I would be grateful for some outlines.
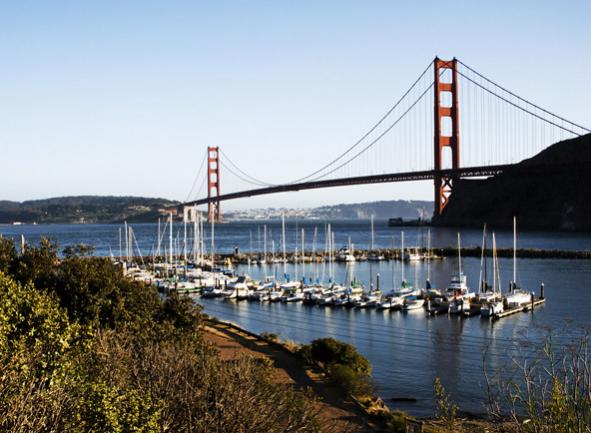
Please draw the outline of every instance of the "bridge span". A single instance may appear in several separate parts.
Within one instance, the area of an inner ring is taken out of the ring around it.
[[[391,173],[375,175],[340,178],[307,182],[277,185],[265,187],[208,197],[183,203],[179,207],[208,204],[212,202],[224,201],[263,195],[333,187],[383,183],[432,180],[438,175],[443,175],[450,178],[483,177],[493,176],[516,167],[515,165],[509,164],[502,165],[473,167],[466,167],[458,169],[447,169],[439,170],[437,173],[433,170],[416,171],[399,173]]]

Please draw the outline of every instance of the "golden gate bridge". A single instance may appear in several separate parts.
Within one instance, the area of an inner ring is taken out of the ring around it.
[[[544,173],[565,168],[559,164],[531,165],[520,163],[558,141],[587,134],[591,130],[541,107],[509,90],[457,59],[447,60],[434,58],[401,97],[360,137],[335,158],[304,176],[287,181],[274,183],[255,177],[239,166],[219,147],[208,147],[190,192],[179,208],[187,208],[207,204],[209,220],[221,221],[221,201],[270,194],[342,186],[426,180],[434,181],[434,217],[442,215],[454,192],[454,185],[460,178],[493,176],[510,170],[528,173]],[[221,193],[221,169],[248,186],[235,192]],[[204,181],[194,195],[200,177]],[[207,195],[199,197],[205,187]]]

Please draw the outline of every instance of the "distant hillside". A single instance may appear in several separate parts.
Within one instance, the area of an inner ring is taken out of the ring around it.
[[[0,201],[0,223],[12,223],[16,221],[27,223],[105,223],[116,222],[125,220],[137,222],[144,221],[154,221],[158,216],[158,209],[176,203],[170,200],[159,198],[102,196],[74,196],[72,197],[59,197],[40,200],[34,200],[21,202],[5,201]]]
[[[334,219],[369,219],[372,214],[378,219],[384,219],[396,217],[406,219],[416,219],[423,213],[425,217],[430,218],[433,212],[433,202],[427,201],[418,201],[392,200],[390,201],[381,201],[351,204],[340,204],[336,205],[319,207],[312,209],[313,215]]]
[[[577,138],[556,143],[537,155],[519,164],[525,167],[555,163],[571,164],[559,171],[547,172],[536,174],[521,174],[509,172],[484,180],[462,180],[457,183],[452,197],[443,215],[434,222],[440,225],[481,225],[485,222],[495,227],[511,226],[513,214],[518,217],[520,227],[530,229],[591,231],[591,173],[584,164],[591,163],[591,133]]]
[[[111,223],[126,220],[130,222],[155,222],[160,215],[157,210],[178,203],[170,200],[159,198],[100,196],[72,196],[20,202],[0,201],[0,224],[10,224],[14,222],[33,223]],[[342,204],[303,209],[277,209],[271,208],[229,212],[223,214],[225,221],[235,220],[268,219],[280,218],[283,213],[287,218],[338,219],[369,219],[372,214],[378,219],[384,219],[396,217],[407,219],[416,219],[422,214],[427,217],[431,216],[433,209],[433,203],[428,201],[416,201],[395,200],[348,204]]]

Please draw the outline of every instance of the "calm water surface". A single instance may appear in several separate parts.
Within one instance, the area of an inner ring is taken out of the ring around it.
[[[374,379],[380,394],[390,406],[403,409],[420,416],[433,415],[433,379],[439,376],[444,385],[463,409],[470,412],[484,413],[483,369],[507,375],[514,360],[532,360],[539,354],[541,338],[550,330],[554,330],[558,343],[564,344],[590,324],[591,298],[591,261],[576,260],[524,259],[518,262],[518,282],[522,287],[538,292],[540,283],[544,282],[548,303],[533,313],[521,313],[493,322],[476,317],[467,319],[444,316],[427,318],[422,310],[407,313],[323,308],[292,304],[265,304],[199,299],[208,313],[237,323],[255,332],[275,332],[284,338],[304,343],[323,336],[330,336],[352,343],[372,362]],[[37,242],[41,236],[52,236],[62,247],[83,242],[94,245],[97,255],[119,254],[119,225],[24,225],[0,227],[3,236],[18,236],[23,233],[28,241]],[[281,222],[238,222],[216,226],[216,249],[220,252],[231,252],[236,245],[242,250],[259,249],[259,232],[262,244],[262,225],[267,224],[270,251],[271,238],[279,251]],[[402,271],[400,262],[364,263],[352,266],[336,265],[332,273],[337,281],[344,282],[352,275],[368,286],[379,273],[381,289],[387,290],[400,284]],[[565,249],[582,250],[591,248],[591,235],[532,232],[522,232],[519,237],[519,247],[528,248]],[[405,279],[423,287],[428,272],[435,287],[445,287],[458,265],[454,257],[430,264],[429,270],[425,264],[406,264]],[[345,244],[349,238],[359,248],[367,248],[370,238],[369,221],[332,222],[337,245]],[[281,278],[284,273],[315,278],[329,275],[329,269],[308,265],[304,268],[279,267],[241,267],[240,272],[248,272],[255,278],[276,274]],[[133,225],[141,252],[148,255],[157,244],[157,227],[154,223]],[[300,221],[297,226],[297,234],[305,227],[306,249],[312,249],[314,228],[318,231],[315,244],[319,250],[324,248],[324,221]],[[388,228],[382,220],[376,223],[376,246],[383,247],[400,244],[400,229]],[[433,246],[450,246],[456,243],[456,230],[432,228],[431,237]],[[462,264],[472,288],[478,280],[480,265],[478,258],[465,258]],[[426,229],[405,228],[406,245],[426,245]],[[461,231],[463,246],[477,246],[481,242],[481,231],[469,229]],[[512,271],[512,261],[500,259],[501,279],[506,290]],[[498,244],[502,247],[512,246],[512,232],[497,232]],[[296,240],[296,223],[288,222],[288,249],[292,250]],[[414,397],[418,402],[401,404],[391,400],[399,397]],[[175,225],[172,232],[182,246],[183,229]],[[483,353],[486,348],[487,354],[483,364]]]

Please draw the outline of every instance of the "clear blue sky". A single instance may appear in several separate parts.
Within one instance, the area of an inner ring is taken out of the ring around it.
[[[589,28],[590,1],[416,1],[337,1],[260,2],[102,1],[4,1],[0,7],[0,91],[1,199],[19,200],[81,194],[141,195],[185,199],[207,145],[218,145],[249,171],[271,181],[289,180],[322,164],[354,141],[384,112],[435,55],[461,58],[506,86],[572,120],[591,125],[591,32]],[[431,186],[427,183],[332,189],[228,202],[225,208],[247,208],[263,206],[301,206],[380,199],[408,198],[431,199]],[[223,190],[234,189],[228,177]]]

